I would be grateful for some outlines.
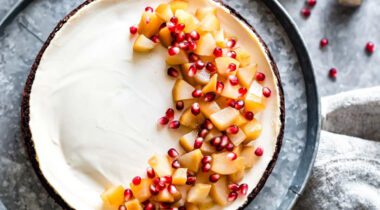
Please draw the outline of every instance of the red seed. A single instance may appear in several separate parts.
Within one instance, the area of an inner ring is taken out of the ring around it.
[[[238,78],[234,75],[231,75],[227,78],[229,78],[229,81],[232,86],[235,86],[239,84]]]
[[[180,122],[176,120],[175,120],[171,122],[170,121],[169,128],[174,129],[178,129],[180,126]]]
[[[124,205],[120,205],[118,208],[118,210],[127,210],[127,209]]]
[[[221,142],[219,146],[221,149],[224,149],[230,141],[231,140],[227,137],[229,136],[223,135],[221,138]]]
[[[244,113],[244,117],[248,120],[250,121],[254,119],[254,115],[253,112],[248,111]]]
[[[160,180],[167,184],[171,184],[172,182],[172,177],[170,176],[163,176],[165,177],[161,177]]]
[[[367,52],[372,54],[373,52],[374,54],[375,48],[375,44],[372,42],[367,42],[366,47],[365,48]]]
[[[239,190],[239,185],[238,185],[234,183],[230,184],[229,183],[228,188],[229,190],[235,192]]]
[[[210,72],[211,73],[215,73],[217,71],[216,67],[213,63],[209,62],[206,64],[206,70]]]
[[[227,131],[227,133],[233,134],[237,134],[239,131],[239,127],[235,125],[230,125],[232,126],[228,127],[226,131]]]
[[[329,77],[333,79],[335,79],[337,77],[337,73],[338,73],[336,68],[331,68],[329,71]]]
[[[153,168],[149,167],[147,169],[147,177],[152,179],[153,178],[155,177],[155,172]]]
[[[232,152],[230,152],[227,154],[227,158],[231,160],[236,160],[237,158],[237,157],[236,153]]]
[[[228,196],[228,201],[231,202],[235,201],[237,199],[238,195],[236,192],[230,192]]]
[[[194,149],[198,149],[202,147],[204,139],[201,137],[197,137],[194,142]]]
[[[172,22],[168,22],[167,25],[167,27],[170,32],[174,32],[176,28],[176,24],[175,24]]]
[[[208,155],[206,157],[205,155],[202,159],[202,164],[211,163],[212,159],[212,157]]]
[[[156,43],[159,43],[160,41],[158,35],[153,35],[151,38],[152,41]]]
[[[185,28],[185,24],[181,23],[180,23],[176,25],[176,31],[178,32],[182,32],[184,29]]]
[[[158,185],[160,181],[160,179],[161,178],[157,177],[153,179],[153,183],[156,185]]]
[[[180,164],[178,160],[174,160],[172,163],[172,168],[176,169],[179,168],[180,168]]]
[[[192,39],[192,40],[196,41],[200,39],[200,36],[198,32],[194,30],[190,32],[190,36]]]
[[[216,96],[217,95],[213,92],[209,92],[205,94],[204,100],[205,102],[209,102],[214,101],[214,100]]]
[[[196,181],[196,177],[194,176],[188,176],[187,179],[186,184],[189,185],[194,185]]]
[[[185,41],[179,43],[178,46],[179,47],[184,50],[185,50],[185,51],[189,49],[189,42],[185,40]]]
[[[220,175],[215,173],[215,174],[210,175],[209,177],[209,181],[214,183],[218,181],[220,179]]]
[[[200,70],[204,68],[205,67],[205,63],[201,60],[199,60],[195,62],[195,65],[198,70]]]
[[[209,172],[211,169],[211,164],[209,163],[207,163],[202,166],[202,171],[205,173]]]
[[[178,189],[173,185],[171,183],[168,187],[168,189],[169,193],[173,194],[178,193]]]
[[[160,210],[163,209],[164,210],[165,208],[165,210],[170,208],[170,203],[161,203],[159,204],[159,208]]]
[[[240,97],[241,97],[245,96],[248,91],[247,88],[243,87],[241,87],[241,89],[240,87],[238,91],[240,95]]]
[[[208,119],[206,119],[202,126],[204,128],[210,130],[214,128],[214,126],[212,122]]]
[[[234,38],[232,38],[228,40],[226,44],[227,46],[227,47],[231,48],[235,47],[235,46],[237,42]]]
[[[233,151],[234,147],[234,144],[230,142],[229,142],[226,147],[225,149],[228,151]]]
[[[175,33],[175,41],[178,43],[184,41],[185,41],[185,33],[183,32],[179,32]]]
[[[222,93],[223,89],[224,89],[224,85],[223,82],[219,81],[218,81],[216,86],[218,87],[216,89],[219,94]]]
[[[199,56],[193,53],[189,53],[188,58],[189,56],[189,61],[191,62],[195,62],[199,60]]]
[[[262,156],[264,151],[263,150],[261,147],[257,147],[259,148],[256,148],[255,153],[256,156]]]
[[[245,102],[242,100],[238,100],[235,105],[234,108],[238,110],[242,109],[243,107],[244,109]]]
[[[320,45],[322,48],[327,46],[329,42],[327,38],[323,38],[322,40],[321,38]]]
[[[262,91],[264,96],[268,98],[269,97],[271,96],[271,91],[268,87],[264,87]]]
[[[220,47],[216,47],[213,52],[214,56],[217,57],[221,57],[223,54],[223,52],[221,48]]]
[[[257,72],[256,75],[256,80],[260,82],[265,80],[266,77],[264,73],[260,72]]]
[[[315,0],[307,0],[307,2],[306,2],[308,6],[311,6],[312,7],[316,5],[317,1]]]
[[[124,193],[124,197],[125,201],[126,201],[130,200],[133,196],[133,193],[131,189],[125,189]]]
[[[156,189],[159,191],[161,191],[165,189],[166,185],[165,181],[160,178],[160,180],[156,186]]]
[[[170,46],[168,49],[168,53],[171,57],[172,56],[176,55],[180,53],[180,49],[181,48],[177,47]]]
[[[189,50],[192,51],[196,50],[197,46],[197,44],[193,41],[189,41]]]
[[[154,11],[152,7],[149,6],[145,8],[145,11],[148,12],[153,12]]]
[[[229,57],[236,59],[237,55],[235,51],[229,51],[229,53],[228,51],[226,55]]]
[[[196,115],[200,114],[200,107],[199,103],[195,102],[197,103],[193,103],[191,107],[191,111],[193,115],[198,116]]]
[[[176,109],[180,111],[181,110],[183,110],[184,106],[184,102],[182,101],[177,101],[176,104]]]
[[[246,195],[248,191],[248,185],[244,183],[245,184],[241,184],[239,187],[239,193],[242,195]]]
[[[202,129],[198,134],[199,137],[206,138],[204,137],[208,134],[209,130],[207,129]]]
[[[157,186],[153,184],[152,183],[149,187],[149,189],[151,193],[151,194],[156,195],[159,193],[159,190]]]
[[[212,146],[217,147],[221,144],[221,137],[213,137],[215,138],[211,139],[210,143]]]
[[[136,26],[131,26],[130,29],[130,33],[133,35],[137,33],[138,29]]]
[[[188,70],[188,73],[187,73],[189,77],[194,77],[197,71],[197,70],[194,64],[190,65],[190,66]]]
[[[139,176],[137,176],[133,178],[132,183],[135,185],[139,185],[141,182],[141,177]]]
[[[168,153],[168,154],[171,158],[175,158],[179,156],[179,155],[178,151],[174,148],[170,148],[172,149],[169,149],[167,153]]]
[[[174,16],[170,18],[170,22],[174,24],[175,25],[177,25],[179,20],[178,19],[176,16]]]
[[[192,96],[195,98],[198,98],[202,96],[203,94],[201,90],[197,89],[196,89],[192,92]]]
[[[186,210],[186,207],[185,206],[182,206],[178,207],[178,210]]]
[[[144,210],[155,210],[155,206],[151,203],[149,203],[144,206]]]
[[[301,14],[305,17],[309,17],[311,14],[311,10],[308,8],[304,8],[301,10]]]
[[[158,124],[164,125],[168,124],[169,120],[167,117],[161,117],[158,122],[160,123]]]
[[[174,114],[174,109],[170,108],[168,108],[166,112],[166,116],[169,120],[170,119],[174,118],[175,112]]]
[[[167,73],[168,75],[174,78],[177,78],[179,75],[179,71],[173,67],[169,67],[171,68],[168,68]]]
[[[234,108],[236,104],[236,100],[232,99],[230,99],[227,101],[227,105]]]
[[[231,62],[228,66],[228,71],[231,72],[236,71],[237,67],[236,64],[232,63]]]

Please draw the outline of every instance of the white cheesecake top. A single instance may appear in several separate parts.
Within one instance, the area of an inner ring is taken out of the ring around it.
[[[145,7],[149,5],[156,6],[166,0],[96,0],[80,10],[58,31],[43,55],[32,88],[30,102],[30,127],[41,171],[47,180],[61,197],[72,207],[79,210],[103,209],[100,195],[106,187],[122,184],[127,186],[136,174],[144,177],[148,159],[154,154],[165,154],[171,146],[179,149],[178,138],[185,133],[181,129],[174,131],[158,125],[157,120],[164,115],[166,109],[173,106],[171,91],[175,80],[168,77],[166,73],[167,67],[165,61],[167,50],[158,45],[152,53],[142,54],[134,53],[132,47],[135,36],[130,36],[129,27],[137,24]],[[191,11],[206,5],[218,7],[218,16],[226,32],[237,36],[239,41],[250,53],[253,61],[258,64],[259,71],[264,72],[267,78],[264,84],[272,90],[272,96],[268,99],[266,111],[256,116],[263,124],[263,133],[253,144],[264,148],[264,155],[245,176],[243,182],[249,183],[249,192],[256,186],[273,156],[280,127],[280,99],[278,95],[277,81],[272,71],[269,60],[257,38],[249,28],[217,3],[210,0],[190,0]],[[241,198],[225,209],[237,209],[247,198]]]

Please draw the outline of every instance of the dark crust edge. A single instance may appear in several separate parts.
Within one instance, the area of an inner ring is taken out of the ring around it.
[[[34,170],[44,187],[47,191],[59,205],[65,209],[73,209],[59,194],[44,176],[40,168],[38,159],[29,124],[30,118],[30,108],[29,104],[31,91],[35,76],[42,57],[45,51],[57,33],[69,19],[77,13],[82,8],[97,0],[86,0],[62,19],[56,26],[49,36],[36,57],[26,81],[23,93],[22,92],[21,111],[21,130],[25,145]],[[284,92],[281,83],[280,75],[276,64],[270,52],[268,47],[252,25],[250,25],[247,20],[243,17],[234,9],[227,5],[221,0],[213,0],[219,3],[230,11],[230,13],[246,24],[254,33],[256,35],[264,49],[266,54],[269,58],[272,69],[277,79],[277,86],[280,98],[280,117],[281,127],[278,135],[274,154],[265,171],[258,184],[247,197],[246,202],[237,209],[239,210],[243,210],[252,202],[264,186],[274,167],[279,155],[284,134],[285,118],[285,107]]]

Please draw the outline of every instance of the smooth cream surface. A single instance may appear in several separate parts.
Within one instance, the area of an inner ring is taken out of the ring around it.
[[[129,27],[138,23],[144,8],[149,5],[153,7],[166,0],[97,0],[82,9],[69,20],[54,37],[41,59],[32,89],[30,104],[30,125],[40,167],[47,180],[69,205],[79,210],[104,209],[100,195],[107,187],[121,184],[127,187],[133,177],[137,175],[144,176],[148,158],[155,154],[165,154],[170,147],[179,148],[178,138],[186,132],[182,129],[175,131],[157,125],[157,119],[164,115],[166,108],[173,106],[171,93],[174,81],[166,75],[166,67],[165,60],[167,51],[159,45],[152,53],[139,54],[133,53],[132,46],[135,38],[129,34]],[[272,96],[268,101],[266,110],[257,116],[263,122],[263,133],[253,144],[264,148],[264,155],[246,175],[243,181],[249,184],[250,191],[257,185],[274,153],[280,126],[279,115],[280,115],[277,82],[262,47],[252,32],[217,3],[205,0],[190,0],[191,10],[201,6],[219,6],[218,16],[227,32],[238,37],[239,43],[251,52],[253,62],[258,64],[259,70],[266,73],[267,78],[264,84],[272,89]],[[241,198],[225,209],[236,209],[247,199]]]

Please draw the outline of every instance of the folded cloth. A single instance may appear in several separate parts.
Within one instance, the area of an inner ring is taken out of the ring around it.
[[[307,209],[312,210],[331,209],[380,210],[380,86],[377,87],[352,91],[322,98],[322,114],[323,122],[319,148],[312,174],[310,179],[304,191],[294,209]]]

